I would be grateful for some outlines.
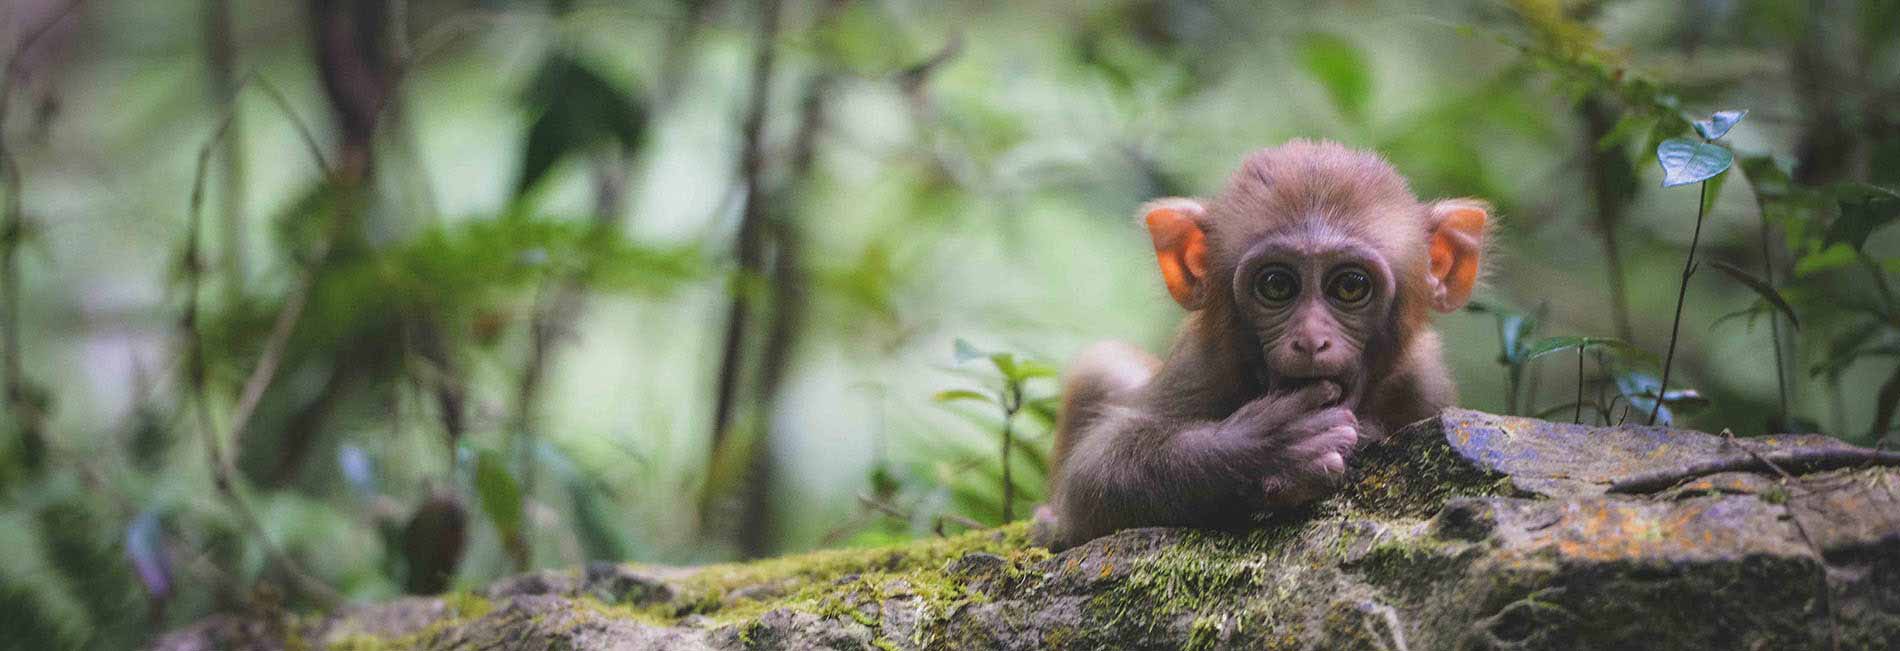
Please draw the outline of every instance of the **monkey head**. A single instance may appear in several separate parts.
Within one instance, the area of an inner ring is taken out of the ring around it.
[[[1200,313],[1201,327],[1213,330],[1266,391],[1283,390],[1318,381],[1335,382],[1353,402],[1394,365],[1413,337],[1427,325],[1431,310],[1450,312],[1466,303],[1477,279],[1488,217],[1485,203],[1470,198],[1420,203],[1401,176],[1377,154],[1349,149],[1335,143],[1297,140],[1249,155],[1221,194],[1207,201],[1174,197],[1149,203],[1143,211],[1168,291],[1186,309]]]

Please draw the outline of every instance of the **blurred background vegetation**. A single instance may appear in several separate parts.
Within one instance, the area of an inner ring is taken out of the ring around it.
[[[473,587],[513,571],[603,560],[694,563],[936,535],[1023,517],[1040,501],[1059,363],[1089,341],[1115,336],[1161,351],[1178,321],[1132,211],[1149,197],[1213,192],[1244,153],[1294,137],[1324,137],[1384,152],[1425,197],[1478,195],[1496,203],[1502,224],[1480,310],[1440,319],[1466,407],[1598,422],[1645,419],[1698,212],[1696,186],[1662,189],[1656,147],[1716,110],[1751,111],[1720,143],[1737,164],[1712,182],[1696,260],[1733,266],[1690,280],[1667,402],[1677,419],[1714,432],[1824,431],[1866,445],[1890,432],[1900,389],[1900,313],[1888,284],[1900,265],[1900,194],[1900,1],[1652,0],[932,2],[915,0],[307,0],[7,0],[0,4],[1,311],[5,358],[0,470],[0,648],[125,647],[216,610],[300,608]]]

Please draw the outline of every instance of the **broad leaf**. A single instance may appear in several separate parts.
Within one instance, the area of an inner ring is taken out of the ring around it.
[[[1844,242],[1837,242],[1817,252],[1804,255],[1797,259],[1793,272],[1795,277],[1800,278],[1827,271],[1848,267],[1860,262],[1860,253],[1851,245]]]
[[[1363,122],[1372,87],[1370,68],[1362,51],[1344,38],[1330,33],[1314,32],[1305,35],[1298,45],[1298,56],[1302,66],[1323,84],[1340,112],[1356,122]]]
[[[533,115],[524,147],[520,174],[515,190],[516,198],[526,194],[559,162],[572,155],[585,153],[606,142],[613,142],[623,151],[635,151],[641,147],[648,119],[644,100],[636,94],[624,91],[568,53],[562,52],[550,56],[534,79],[525,98]]]
[[[1733,161],[1733,153],[1721,146],[1686,138],[1671,138],[1661,143],[1657,148],[1657,156],[1665,174],[1662,187],[1674,187],[1703,181],[1721,174],[1729,168]]]
[[[1708,120],[1698,120],[1693,123],[1695,129],[1705,140],[1714,140],[1722,137],[1741,121],[1748,112],[1746,109],[1738,111],[1718,111]]]
[[[482,450],[478,455],[476,473],[476,486],[483,509],[501,532],[512,537],[520,532],[524,516],[524,498],[520,485],[507,468],[501,454],[493,450]]]
[[[1826,243],[1846,242],[1856,250],[1861,250],[1874,232],[1894,222],[1900,215],[1900,198],[1892,197],[1859,188],[1844,191],[1845,196],[1839,201],[1840,215],[1828,225],[1825,237]],[[1877,190],[1885,190],[1876,186],[1865,186]]]
[[[1724,261],[1709,261],[1712,266],[1730,276],[1753,290],[1763,299],[1783,313],[1797,330],[1800,324],[1794,310],[1779,292],[1765,280]]]

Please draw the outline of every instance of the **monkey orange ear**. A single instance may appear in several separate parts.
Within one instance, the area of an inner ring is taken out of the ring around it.
[[[1201,301],[1198,290],[1205,279],[1207,270],[1205,234],[1199,220],[1205,213],[1204,207],[1194,199],[1172,198],[1153,201],[1144,206],[1144,218],[1151,237],[1163,278],[1172,297],[1185,308],[1191,311],[1199,308]]]
[[[1442,312],[1450,312],[1462,307],[1468,300],[1478,277],[1488,217],[1488,205],[1476,199],[1456,199],[1436,202],[1432,207],[1429,243],[1430,268],[1427,279],[1432,291],[1432,306]]]

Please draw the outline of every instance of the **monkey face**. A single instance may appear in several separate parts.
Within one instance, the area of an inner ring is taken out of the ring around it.
[[[1349,391],[1361,384],[1365,351],[1388,323],[1396,287],[1388,261],[1378,250],[1315,219],[1263,237],[1243,255],[1236,268],[1232,289],[1236,315],[1258,343],[1269,384],[1287,386],[1322,380],[1334,381]]]

